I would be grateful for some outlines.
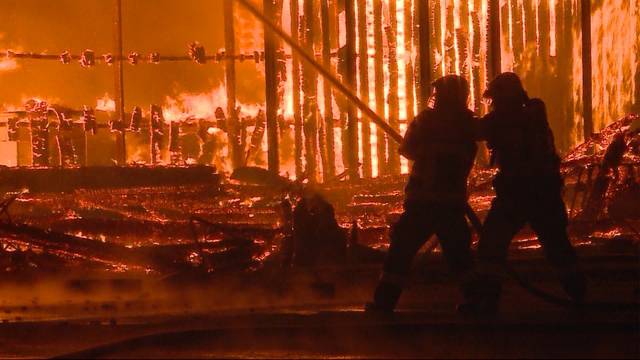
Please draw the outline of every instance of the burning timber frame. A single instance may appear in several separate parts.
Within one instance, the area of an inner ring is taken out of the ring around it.
[[[357,22],[355,11],[356,0],[343,1],[345,16],[346,44],[338,52],[338,72],[342,77],[342,82],[332,72],[329,57],[330,49],[329,4],[330,0],[320,0],[323,64],[318,63],[314,58],[315,52],[313,43],[315,26],[310,16],[304,15],[302,26],[298,27],[298,0],[290,1],[292,33],[291,37],[281,29],[278,23],[272,21],[274,3],[282,8],[282,0],[264,0],[264,14],[248,0],[236,0],[265,25],[265,52],[271,52],[274,33],[287,43],[306,63],[303,79],[303,90],[306,94],[304,121],[296,121],[296,173],[299,177],[303,173],[315,181],[316,175],[318,152],[322,161],[324,178],[335,174],[331,85],[350,101],[347,105],[346,137],[343,143],[345,166],[351,180],[359,178],[358,163],[361,159],[363,177],[372,177],[369,119],[378,127],[377,140],[378,174],[384,174],[387,170],[392,175],[400,173],[400,165],[397,159],[394,143],[401,140],[398,123],[398,68],[396,60],[397,20],[395,16],[396,0],[389,0],[389,20],[385,27],[389,51],[388,72],[390,83],[388,97],[388,123],[382,118],[385,112],[382,71],[382,32],[380,0],[373,0],[374,34],[376,53],[374,60],[376,111],[369,108],[368,63],[363,55],[367,52],[366,33],[366,0],[357,0]],[[433,65],[430,45],[432,36],[430,13],[432,1],[427,0],[415,1],[413,13],[405,1],[405,34],[406,50],[411,48],[412,20],[416,23],[414,36],[418,50],[417,62],[416,95],[418,110],[422,110],[428,102]],[[582,43],[584,138],[588,139],[593,132],[591,94],[591,70],[590,13],[589,0],[581,0],[582,28]],[[485,80],[495,77],[503,68],[501,53],[501,9],[499,0],[489,0],[487,11],[487,72]],[[273,83],[275,69],[268,60],[265,65],[267,88],[267,117],[274,119],[278,110],[269,108],[278,104],[271,95],[278,84]],[[449,47],[455,52],[460,51],[475,61],[479,60],[479,42],[480,25],[476,15],[469,23],[476,26],[469,47],[464,49]],[[313,67],[323,78],[324,118],[318,117],[317,88],[309,88],[309,77],[315,78],[308,66]],[[269,137],[269,169],[278,173],[277,132],[273,130],[275,137]],[[313,134],[312,141],[305,141],[305,148],[307,169],[303,172],[301,160],[302,131],[299,127],[308,124]],[[480,87],[479,72],[472,68],[461,68],[459,61],[455,67],[456,72],[468,74],[474,71],[474,87]],[[298,80],[294,78],[294,117],[298,120],[300,102],[298,89]],[[406,106],[412,106],[406,115],[413,114],[413,86],[407,85],[406,93],[411,95],[411,100],[407,99]],[[356,56],[359,56],[360,98],[356,94]],[[316,10],[313,0],[303,0],[305,14]],[[360,120],[362,139],[358,139],[358,121],[354,106],[363,114]],[[411,83],[413,74],[409,61],[406,73]],[[362,159],[358,156],[358,141],[362,141]],[[442,1],[434,0],[435,6],[443,12]],[[320,149],[317,148],[316,136],[320,136]],[[481,93],[475,88],[476,103]],[[446,64],[442,63],[443,74],[447,72]],[[385,134],[392,140],[387,146]],[[480,6],[479,1],[473,1],[474,6]],[[360,40],[356,45],[356,30]],[[302,36],[298,33],[298,29],[304,29]],[[294,58],[294,77],[297,72]],[[508,9],[510,18],[514,9]],[[357,45],[359,55],[354,51]],[[434,33],[440,30],[435,26]],[[343,61],[342,72],[339,66]],[[305,45],[300,47],[299,40]]]
[[[543,1],[538,9],[522,0],[488,1],[485,9],[482,0],[455,1],[449,0],[287,0],[263,0],[264,13],[250,0],[235,0],[243,6],[253,8],[255,16],[265,24],[264,52],[254,51],[255,61],[265,60],[266,124],[268,144],[268,168],[275,173],[280,171],[279,130],[288,59],[292,60],[292,89],[296,177],[326,181],[336,174],[336,139],[334,135],[334,98],[341,116],[343,164],[351,179],[381,175],[397,175],[401,171],[394,141],[400,141],[400,119],[409,120],[415,112],[427,106],[431,79],[447,73],[460,73],[470,78],[475,112],[481,112],[481,89],[489,79],[505,69],[522,70],[521,64],[503,55],[506,47],[515,54],[525,51],[525,42],[534,41],[542,58],[541,69],[548,72],[554,61],[563,70],[555,75],[565,78],[572,59],[554,58],[556,40],[558,48],[567,49],[567,28],[579,23],[571,17],[579,13],[582,27],[582,45],[584,138],[588,139],[593,131],[591,78],[590,3],[585,0],[568,5],[561,2]],[[236,56],[233,0],[223,0],[225,52],[205,58],[224,62],[228,121],[227,132],[229,149],[234,169],[245,164],[236,104],[236,82],[235,61],[247,59],[247,55]],[[115,0],[114,27],[115,56],[104,61],[115,66],[116,110],[121,121],[124,114],[122,63],[128,59],[122,56],[122,27],[121,0]],[[7,56],[19,58],[58,59],[55,55],[7,52]],[[284,4],[289,7],[291,21],[290,36],[281,29]],[[551,38],[543,29],[559,28],[563,36]],[[283,40],[294,50],[290,57],[283,52]],[[194,60],[189,57],[162,57],[168,61]],[[371,135],[370,121],[378,126],[375,138]],[[315,60],[321,43],[322,64]],[[65,52],[67,61],[78,58]],[[534,11],[536,15],[534,25],[530,16]],[[117,139],[125,146],[124,135]],[[324,80],[319,88],[318,75]],[[375,104],[375,111],[369,108],[370,103]],[[376,149],[377,167],[373,160]],[[636,83],[636,99],[640,92]],[[346,41],[340,38],[343,31]]]

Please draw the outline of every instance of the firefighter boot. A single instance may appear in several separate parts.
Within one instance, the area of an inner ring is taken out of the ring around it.
[[[380,282],[375,290],[373,302],[370,302],[365,305],[365,312],[372,314],[392,314],[400,296],[402,289],[398,285],[386,282]]]

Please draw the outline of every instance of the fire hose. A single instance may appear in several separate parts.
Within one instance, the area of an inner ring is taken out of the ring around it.
[[[375,124],[389,135],[390,138],[399,143],[403,140],[403,136],[392,127],[379,115],[374,111],[357,96],[345,85],[328,69],[316,61],[313,55],[308,53],[298,42],[268,18],[249,0],[235,0],[284,41],[321,75],[328,81],[344,96]],[[578,307],[582,308],[591,307],[614,307],[618,308],[623,307],[638,308],[640,304],[634,303],[623,304],[595,303],[580,303],[560,297],[545,291],[534,286],[530,281],[519,274],[510,266],[505,264],[504,267],[505,272],[530,294],[547,302],[566,307]],[[467,203],[465,207],[465,213],[476,233],[480,234],[482,227],[481,221],[471,206]]]

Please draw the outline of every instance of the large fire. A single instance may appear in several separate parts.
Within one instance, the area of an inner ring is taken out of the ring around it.
[[[533,96],[539,96],[547,101],[559,148],[566,151],[582,141],[582,78],[580,20],[579,0],[500,0],[498,12],[500,16],[502,70],[520,73]],[[359,44],[360,37],[366,37],[366,69],[360,69],[361,62],[356,61],[356,74],[367,74],[368,105],[389,120],[399,117],[396,129],[402,134],[420,106],[412,66],[417,66],[417,22],[415,1],[393,0],[354,1],[354,6],[365,6],[364,27],[357,29],[355,43]],[[596,132],[628,111],[638,99],[633,96],[637,91],[639,35],[638,3],[634,1],[615,0],[596,4],[592,14],[593,101]],[[468,78],[471,88],[469,107],[480,115],[486,110],[481,96],[489,77],[487,47],[488,0],[436,0],[429,2],[431,79],[450,73],[460,74]],[[203,93],[186,92],[166,97],[161,107],[166,124],[188,121],[207,121],[216,119],[216,109],[223,109],[227,118],[227,92],[223,84]],[[348,167],[344,155],[345,115],[335,91],[327,94],[322,77],[317,76],[317,112],[319,119],[318,129],[323,134],[334,132],[335,170],[340,173]],[[278,111],[281,141],[294,138],[294,115],[302,109],[295,109],[293,98],[299,74],[293,74],[291,49],[285,46],[283,50],[286,69]],[[358,159],[361,164],[366,163],[363,136],[369,136],[371,175],[376,178],[379,174],[379,164],[394,156],[390,138],[381,139],[374,123],[366,133],[360,123],[358,130]],[[262,47],[264,33],[247,20],[248,16],[239,7],[233,19],[238,30],[236,47],[240,53]],[[346,43],[345,13],[338,3],[330,1],[329,7],[338,17],[330,22],[332,35],[331,62],[332,72],[338,71],[341,49]],[[254,130],[261,110],[266,109],[262,103],[237,103],[239,112],[235,115],[242,124],[245,144]],[[294,146],[282,147],[280,158],[284,165],[282,172],[294,176]],[[279,24],[287,31],[291,30],[292,0],[283,0]],[[106,94],[96,102],[95,110],[113,113],[116,109],[116,102]],[[331,108],[335,129],[328,129],[324,127],[325,111],[324,98],[331,96]],[[256,165],[262,165],[268,148],[266,136],[262,136],[257,151]],[[15,70],[19,65],[15,58],[5,58],[0,61],[0,72]],[[305,17],[305,0],[298,0],[299,30],[303,28]],[[377,48],[382,51],[382,77],[377,79],[376,54]],[[382,24],[382,44],[377,44],[375,16],[379,16]],[[318,56],[323,50],[319,35],[314,35],[313,50]],[[408,172],[408,162],[401,160],[401,173]],[[219,135],[221,131],[213,126],[205,132]],[[220,150],[228,157],[230,151],[226,143]],[[322,163],[321,151],[316,151],[316,162]],[[320,12],[314,12],[315,22],[320,25]],[[550,87],[558,88],[552,96],[546,89]],[[146,106],[140,105],[144,116],[148,116]],[[310,158],[302,158],[300,162],[305,167]],[[6,110],[21,109],[16,106],[5,106]],[[317,32],[325,31],[317,24]],[[308,150],[303,146],[302,155]]]
[[[7,58],[3,59],[0,59],[0,72],[3,72],[15,70],[18,66],[17,61],[14,59]]]

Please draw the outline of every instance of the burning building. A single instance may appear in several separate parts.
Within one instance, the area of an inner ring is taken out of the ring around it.
[[[568,151],[588,135],[637,107],[639,90],[637,50],[638,6],[635,2],[598,2],[584,9],[579,1],[431,1],[427,2],[380,0],[336,2],[284,0],[264,3],[272,21],[308,52],[323,57],[323,66],[333,72],[397,132],[402,132],[414,115],[428,103],[430,80],[447,73],[459,73],[471,80],[470,108],[480,115],[487,110],[481,95],[488,80],[498,71],[514,71],[522,76],[532,95],[542,97],[549,105],[551,122],[559,149]],[[225,47],[211,53],[200,43],[190,43],[184,56],[169,56],[159,52],[95,55],[89,50],[77,55],[65,52],[61,55],[5,51],[7,61],[18,62],[22,59],[60,60],[65,64],[77,59],[83,67],[113,66],[117,74],[124,67],[171,62],[188,62],[224,70],[224,85],[210,92],[196,93],[185,92],[165,99],[162,115],[166,122],[184,122],[180,143],[188,150],[184,161],[198,162],[202,146],[216,153],[210,162],[227,171],[246,163],[248,152],[254,152],[257,166],[271,164],[271,169],[319,181],[328,179],[348,169],[355,176],[364,178],[405,173],[408,165],[396,155],[395,142],[364,113],[350,105],[343,95],[276,34],[266,30],[237,3],[224,3],[219,29]],[[125,132],[121,138],[108,140],[119,144],[113,158],[118,163],[154,163],[146,124],[152,115],[146,115],[143,128],[114,129]],[[237,84],[246,81],[264,84],[265,104],[239,104]],[[123,114],[121,94],[115,91],[115,101],[108,98],[99,99],[97,110],[112,111],[107,120],[129,125],[132,115]],[[212,122],[218,106],[225,112],[226,124],[224,129],[214,126],[195,130],[193,122]],[[43,132],[36,119],[30,119],[32,141],[41,149]],[[260,74],[249,79],[235,69],[255,66]],[[264,138],[258,137],[263,129],[257,125],[258,108],[263,108],[265,117]],[[105,130],[93,129],[91,140],[99,142]],[[46,165],[36,152],[34,165]],[[591,68],[588,80],[582,70],[586,64]],[[589,38],[582,37],[586,25],[590,30]],[[171,162],[166,150],[162,163]],[[16,71],[16,64],[5,71]],[[115,79],[128,79],[118,74]],[[547,95],[552,87],[554,96]]]
[[[0,3],[0,111],[0,176],[0,189],[8,191],[0,201],[0,279],[31,279],[39,287],[42,273],[47,275],[43,289],[10,289],[17,299],[0,299],[0,322],[73,317],[106,319],[117,334],[120,319],[174,315],[281,309],[329,309],[352,310],[363,302],[376,278],[389,241],[389,225],[397,220],[403,206],[402,190],[410,164],[398,154],[398,143],[415,115],[431,105],[431,82],[446,74],[460,74],[470,82],[469,109],[478,116],[486,114],[490,105],[482,99],[488,83],[499,72],[512,71],[521,76],[530,95],[544,99],[562,164],[572,243],[589,262],[587,272],[602,281],[596,289],[599,300],[637,298],[638,210],[638,114],[640,103],[640,6],[637,1],[611,0],[184,0],[179,2],[150,0],[61,0],[54,5],[36,0]],[[449,295],[437,241],[432,239],[419,260],[432,264],[419,274],[417,305],[432,293]],[[541,246],[530,229],[523,229],[509,249],[518,260],[516,269],[545,284],[550,276],[540,270]],[[469,181],[469,206],[483,218],[494,195],[487,151],[482,148]],[[617,350],[628,356],[627,332],[610,334],[611,324],[630,329],[629,303],[605,321],[598,317],[585,332],[614,338]],[[546,323],[528,332],[533,342],[550,325]],[[42,347],[22,352],[26,356],[52,355]],[[94,21],[68,31],[80,15]],[[506,333],[525,327],[519,317]],[[567,320],[569,330],[585,325]],[[306,250],[299,262],[294,248]],[[524,300],[528,311],[540,305]],[[434,311],[444,308],[443,303],[433,302]],[[312,327],[327,319],[312,318]],[[0,356],[16,355],[0,348]],[[68,344],[53,350],[78,348]],[[559,319],[551,310],[545,317]],[[296,230],[296,220],[306,225]]]

